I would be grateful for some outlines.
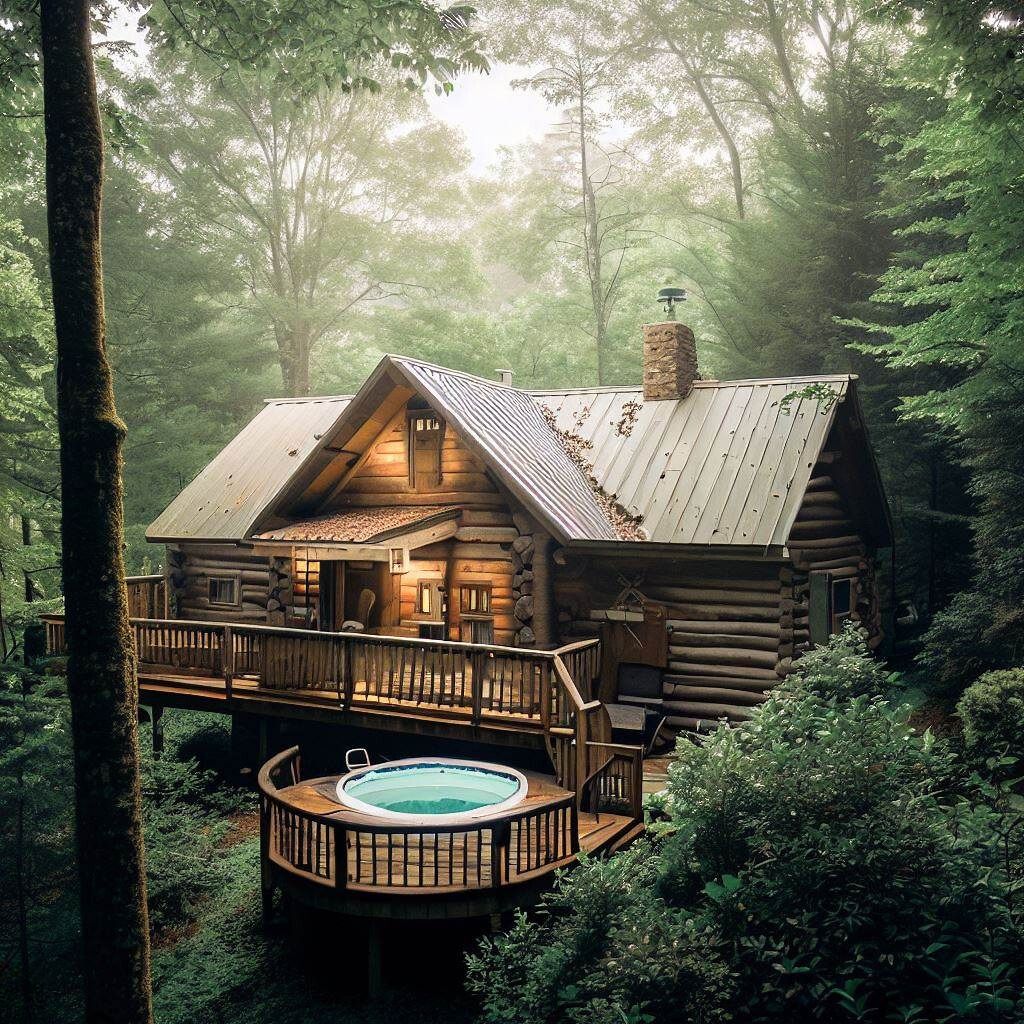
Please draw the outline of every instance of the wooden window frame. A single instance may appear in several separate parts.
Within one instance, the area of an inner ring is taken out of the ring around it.
[[[427,408],[407,409],[408,482],[411,488],[418,490],[434,490],[441,487],[443,480],[443,449],[446,424],[444,419],[431,409]],[[437,452],[436,457],[437,466],[435,479],[421,484],[417,483],[417,455],[416,440],[421,435],[428,435],[432,440],[436,439]],[[437,423],[437,428],[417,428],[417,420],[429,420]]]
[[[445,582],[443,577],[435,576],[423,576],[416,580],[416,598],[413,618],[417,620],[439,622],[445,620]],[[432,594],[431,601],[436,599],[438,604],[437,609],[432,606],[429,612],[422,611],[422,595],[425,588]]]
[[[210,608],[225,608],[240,609],[242,604],[241,583],[241,572],[224,571],[211,573],[207,577],[207,592]],[[215,584],[228,583],[232,585],[233,601],[215,600],[214,595]]]
[[[461,617],[469,619],[476,618],[493,618],[493,587],[492,583],[460,582],[459,586],[460,613]],[[474,609],[467,600],[469,594],[474,591],[478,592],[478,607]],[[480,606],[480,598],[482,598],[484,607]]]
[[[829,598],[830,598],[829,611],[831,631],[832,635],[841,632],[845,625],[851,618],[856,606],[856,581],[854,577],[848,576],[832,577],[830,581]],[[836,612],[836,592],[838,587],[847,587],[849,596],[845,612]]]
[[[828,638],[842,631],[845,623],[851,619],[856,608],[858,585],[857,577],[846,575],[836,575],[826,570],[811,570],[809,574],[809,637],[812,644],[819,645],[827,642]],[[849,586],[849,605],[846,611],[837,613],[835,609],[836,586]]]

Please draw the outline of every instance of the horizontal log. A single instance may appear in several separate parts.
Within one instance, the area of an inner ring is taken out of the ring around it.
[[[512,526],[511,514],[507,511],[466,509],[461,513],[460,522],[465,526]]]
[[[727,590],[692,587],[646,587],[646,596],[656,600],[674,603],[687,603],[691,602],[721,604],[752,605],[771,607],[777,605],[780,587],[777,583],[772,591]]]
[[[778,644],[778,638],[771,636],[747,636],[723,633],[704,633],[674,629],[670,636],[670,643],[683,646],[717,648],[737,648],[761,651],[776,651]]]
[[[667,606],[671,619],[711,621],[729,620],[727,621],[744,620],[759,622],[777,621],[779,615],[778,605],[727,605],[715,604],[697,605],[691,604],[685,605],[672,603]]]
[[[803,506],[836,505],[841,507],[843,502],[841,497],[837,491],[828,489],[805,493],[802,502]]]
[[[789,541],[815,539],[830,537],[840,537],[848,535],[855,525],[847,518],[815,521],[796,522],[792,528],[789,537]]]
[[[702,664],[733,665],[774,669],[778,659],[775,651],[766,651],[732,648],[691,647],[671,645],[669,649],[669,662],[682,662]]]
[[[841,519],[849,517],[848,511],[843,507],[838,505],[818,505],[807,507],[801,507],[795,523],[801,523],[832,519]]]
[[[458,528],[455,534],[455,541],[463,542],[511,543],[517,539],[519,535],[517,530],[513,527],[489,526],[475,526],[463,526]]]
[[[773,689],[778,685],[778,679],[769,680],[714,677],[701,678],[695,677],[674,677],[666,676],[663,688],[663,693],[666,698],[683,697],[688,689],[695,687],[725,688],[757,695]]]
[[[511,552],[503,549],[500,545],[491,543],[462,543],[456,542],[452,548],[452,555],[453,559],[466,560],[511,561]]]
[[[807,485],[807,490],[811,491],[824,490],[835,490],[835,483],[831,475],[825,474],[820,475],[815,475],[810,478]]]
[[[732,688],[701,686],[680,686],[673,687],[673,696],[675,700],[684,700],[709,702],[717,702],[740,706],[756,706],[764,702],[767,698],[767,693]]]
[[[690,575],[682,573],[672,578],[657,577],[648,579],[647,584],[643,587],[644,593],[649,595],[653,590],[670,590],[676,588],[709,589],[775,592],[779,586],[778,575],[774,574],[769,578],[760,579],[754,578],[745,578],[713,577],[702,575]]]
[[[669,618],[666,623],[671,629],[684,633],[720,634],[730,636],[778,637],[780,633],[778,622],[750,622],[725,619],[715,619],[708,621],[696,619]]]
[[[244,560],[248,559],[257,562],[267,562],[267,557],[254,552],[251,545],[217,544],[206,544],[183,541],[173,549],[177,552],[189,558],[207,558],[215,560],[225,558],[239,560]]]
[[[821,539],[815,539],[801,540],[797,542],[789,541],[788,545],[791,549],[806,550],[827,550],[832,549],[841,550],[845,553],[846,549],[864,549],[863,543],[858,535],[851,534]]]
[[[271,575],[269,567],[265,562],[261,565],[254,561],[199,559],[190,558],[183,567],[185,572],[190,575],[206,575],[220,573],[240,573],[243,580],[252,580],[269,581]]]
[[[669,659],[668,667],[670,675],[674,677],[727,677],[748,679],[752,680],[761,679],[772,682],[776,681],[778,677],[773,669],[753,667],[741,667],[729,665],[720,665],[705,663],[685,662]]]
[[[198,622],[215,622],[244,623],[261,625],[267,623],[267,613],[265,608],[252,612],[241,611],[237,609],[224,609],[218,608],[214,610],[193,608],[187,608],[180,611],[181,616],[186,620],[190,620]]]
[[[665,703],[666,710],[671,715],[690,715],[720,718],[724,717],[732,721],[746,721],[751,717],[752,709],[746,706],[723,704],[708,702],[674,701]]]
[[[365,507],[421,505],[437,506],[442,505],[467,505],[482,508],[505,508],[505,499],[497,493],[490,494],[481,492],[450,490],[441,491],[400,493],[389,494],[386,501],[382,501],[381,496],[376,494],[344,491],[344,507]]]

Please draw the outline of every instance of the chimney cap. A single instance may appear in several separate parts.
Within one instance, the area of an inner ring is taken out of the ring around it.
[[[686,289],[678,287],[666,287],[659,290],[657,297],[657,301],[664,304],[666,314],[670,320],[675,320],[675,303],[685,301],[687,297]]]

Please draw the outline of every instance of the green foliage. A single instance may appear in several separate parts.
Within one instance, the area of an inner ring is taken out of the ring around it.
[[[965,690],[957,705],[957,712],[964,726],[964,742],[968,754],[984,762],[994,759],[1009,758],[1011,770],[1024,764],[1024,668],[987,672]]]
[[[1016,908],[1021,876],[1012,812],[986,780],[965,771],[952,748],[927,733],[919,737],[877,692],[889,682],[851,632],[819,650],[790,689],[775,694],[741,727],[717,730],[700,745],[682,741],[670,769],[671,822],[660,846],[643,845],[563,881],[536,922],[523,918],[509,934],[486,943],[471,964],[471,987],[483,998],[486,1020],[555,1019],[706,1020],[721,1014],[748,1021],[1005,1021],[1020,1015],[1020,967],[1024,938]],[[631,931],[633,960],[619,957],[617,922],[636,918],[656,949],[660,936],[682,927],[683,964],[695,958],[714,972],[624,985],[647,961],[636,933]],[[569,1015],[577,1004],[587,1007],[578,1019]]]
[[[896,681],[872,655],[867,644],[867,636],[856,623],[848,622],[841,633],[833,635],[826,644],[815,647],[800,657],[785,682],[786,688],[830,700],[844,701],[863,696],[879,697]]]
[[[537,921],[520,913],[511,932],[484,940],[477,955],[468,958],[467,987],[482,999],[483,1020],[497,1022],[539,1022],[583,1024],[638,1024],[728,1020],[723,1009],[732,986],[727,969],[686,912],[669,908],[655,891],[657,860],[653,847],[643,841],[608,861],[587,861],[559,879],[553,892],[544,898]]]

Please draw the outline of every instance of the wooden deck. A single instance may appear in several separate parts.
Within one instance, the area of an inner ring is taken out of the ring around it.
[[[321,721],[548,750],[557,782],[575,791],[595,767],[588,759],[587,743],[610,741],[611,728],[604,705],[590,698],[599,667],[600,645],[595,639],[545,651],[412,638],[162,619],[132,619],[141,703]],[[45,616],[48,652],[63,655],[67,645],[63,616]]]
[[[528,793],[519,805],[494,815],[441,826],[426,817],[406,823],[360,814],[341,805],[331,796],[340,775],[301,781],[297,747],[272,758],[260,773],[262,847],[264,855],[264,899],[268,908],[273,888],[280,887],[308,903],[349,913],[396,917],[471,917],[521,905],[547,884],[556,870],[571,865],[580,852],[598,854],[628,843],[642,828],[636,794],[620,790],[579,806],[577,794],[558,786],[552,778],[528,773]]]

